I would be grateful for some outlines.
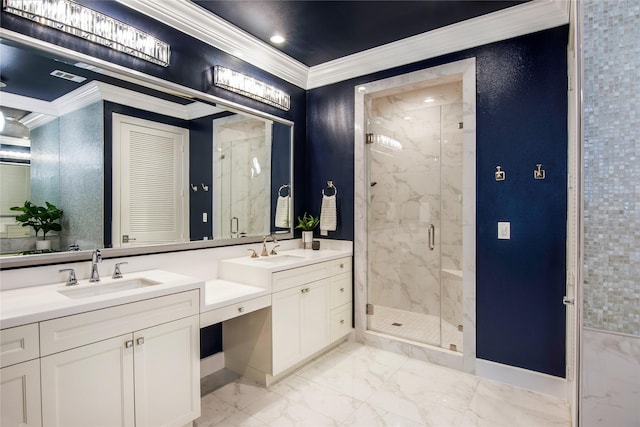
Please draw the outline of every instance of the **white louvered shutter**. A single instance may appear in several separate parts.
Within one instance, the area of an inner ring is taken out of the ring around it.
[[[183,189],[185,185],[184,147],[188,140],[188,130],[145,121],[141,123],[122,122],[120,130],[121,139],[120,154],[120,212],[121,228],[120,235],[129,235],[129,244],[172,243],[184,241],[188,238],[187,207]]]

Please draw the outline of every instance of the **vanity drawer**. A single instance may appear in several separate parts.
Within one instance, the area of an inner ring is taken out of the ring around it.
[[[276,292],[294,287],[324,279],[328,277],[348,271],[351,271],[351,258],[348,257],[339,259],[291,269],[273,273],[272,282],[272,292]]]
[[[351,273],[349,272],[331,277],[330,292],[330,308],[335,308],[345,304],[351,302],[352,298],[352,288]]]
[[[200,327],[202,328],[228,320],[245,314],[253,312],[271,305],[271,295],[264,295],[264,296],[252,299],[227,306],[201,313],[200,318]]]
[[[0,367],[5,367],[39,357],[39,331],[37,323],[17,327],[4,329],[0,333]]]
[[[352,269],[352,257],[346,257],[336,260],[330,261],[328,267],[328,271],[330,276],[331,276],[347,272],[351,273]]]
[[[331,311],[330,328],[330,337],[332,343],[339,339],[350,333],[352,328],[351,302],[344,305]]]
[[[45,321],[40,323],[40,345],[42,356],[48,355],[142,329],[165,323],[182,318],[199,314],[199,290],[193,290],[135,302]]]

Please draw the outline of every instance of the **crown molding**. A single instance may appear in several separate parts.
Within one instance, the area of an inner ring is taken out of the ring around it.
[[[115,0],[128,7],[153,18],[186,34],[241,59],[293,84],[302,88],[306,87],[308,71],[308,67],[220,18],[194,3],[187,0],[180,0],[164,1],[160,8],[157,0]]]
[[[216,16],[188,0],[175,0],[163,3],[160,9],[155,0],[116,0],[120,3],[177,29],[212,46],[239,58],[295,85],[307,90],[387,69],[498,41],[507,39],[567,24],[569,20],[570,0],[536,0],[475,18],[331,61],[310,68]]]
[[[30,129],[34,129],[56,118],[80,109],[96,102],[104,100],[151,112],[159,112],[164,115],[184,120],[191,120],[225,111],[215,106],[199,102],[193,102],[187,105],[176,103],[101,82],[93,81],[50,102],[35,99],[9,93],[3,93],[3,105],[32,112],[21,122]]]
[[[559,26],[569,22],[569,0],[534,0],[533,1],[448,26],[318,65],[310,68],[306,90],[315,88],[360,76],[483,45]]]

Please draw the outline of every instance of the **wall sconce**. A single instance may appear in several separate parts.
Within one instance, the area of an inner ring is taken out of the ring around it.
[[[290,107],[290,96],[286,93],[274,87],[256,79],[245,75],[239,72],[217,65],[214,68],[214,85],[250,98],[269,105],[276,107],[285,111],[289,111]]]
[[[133,56],[165,67],[169,65],[170,59],[170,46],[150,35],[127,24],[96,11],[69,0],[4,0],[3,7],[5,11],[64,32]]]

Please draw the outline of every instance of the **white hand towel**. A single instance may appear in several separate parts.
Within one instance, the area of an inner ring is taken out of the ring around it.
[[[278,196],[276,207],[275,223],[275,227],[282,228],[289,228],[289,218],[290,196]]]
[[[329,231],[335,231],[337,224],[337,219],[336,194],[329,196],[323,195],[321,208],[320,221],[320,234],[323,236],[327,236]]]

